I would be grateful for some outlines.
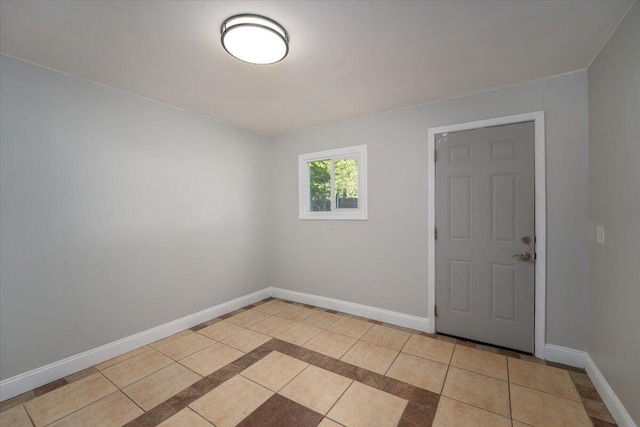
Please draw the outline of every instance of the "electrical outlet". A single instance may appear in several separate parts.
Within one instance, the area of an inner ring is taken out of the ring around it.
[[[604,226],[602,225],[596,225],[596,242],[604,245],[605,241],[605,233]]]

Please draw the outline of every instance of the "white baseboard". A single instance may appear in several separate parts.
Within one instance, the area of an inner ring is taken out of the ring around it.
[[[551,344],[545,344],[545,354],[544,359],[549,361],[580,368],[584,368],[587,354],[583,351]]]
[[[312,305],[319,307],[338,311],[400,326],[427,332],[429,325],[429,319],[378,308],[341,300],[273,287],[272,292],[273,297],[280,298],[296,302]]]
[[[605,378],[589,355],[587,353],[585,367],[588,375],[594,384],[598,392],[617,423],[621,427],[638,427],[631,417],[631,416],[624,406],[608,383]]]
[[[7,379],[0,382],[0,402],[92,366],[135,349],[192,327],[211,319],[222,315],[269,297],[271,293],[271,287],[261,290],[209,308],[122,339],[104,345]]]

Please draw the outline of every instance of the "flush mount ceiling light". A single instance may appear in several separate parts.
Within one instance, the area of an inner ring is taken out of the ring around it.
[[[272,64],[280,61],[288,54],[288,36],[286,30],[278,23],[268,18],[259,15],[249,14],[243,14],[230,17],[221,26],[221,42],[226,51],[233,56],[243,61],[255,64]]]

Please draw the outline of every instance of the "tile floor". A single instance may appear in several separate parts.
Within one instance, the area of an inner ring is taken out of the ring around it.
[[[526,355],[438,335],[431,335],[337,312],[271,298],[215,319],[0,403],[0,426],[209,426],[322,426],[466,426],[615,426],[614,422],[585,371],[542,361]]]

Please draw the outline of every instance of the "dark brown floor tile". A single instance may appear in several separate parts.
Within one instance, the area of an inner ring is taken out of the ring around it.
[[[86,369],[65,377],[66,382],[69,384],[84,378],[98,372],[98,371],[95,367],[91,367]]]
[[[384,390],[388,383],[389,378],[375,372],[368,372],[368,374],[363,378],[362,383],[370,386],[380,390]]]
[[[588,415],[593,418],[595,418],[612,423],[615,423],[615,421],[606,407],[604,403],[583,398],[582,402]]]
[[[149,427],[156,426],[169,418],[177,413],[171,406],[165,403],[159,405],[142,415],[137,418],[130,423],[125,426],[129,427]]]
[[[327,309],[326,312],[333,314],[338,314],[339,312],[335,310],[333,310]]]
[[[315,427],[321,422],[323,416],[309,409],[282,396],[275,394],[241,422],[238,425],[238,427]]]
[[[242,309],[236,310],[221,316],[219,316],[219,319],[224,320],[231,317],[241,313],[242,312],[246,311],[243,307]]]
[[[303,304],[303,307],[311,309],[315,309],[316,307],[312,305],[307,304]]]
[[[440,395],[427,390],[421,388],[415,387],[415,388],[409,400],[417,403],[434,409],[438,406]]]
[[[567,370],[568,371],[582,373],[586,374],[586,371],[583,369],[570,366],[558,363],[547,361],[546,360],[546,364],[549,366]]]
[[[34,396],[37,397],[59,388],[63,386],[68,384],[66,380],[64,378],[57,380],[37,388],[33,390]]]
[[[219,380],[221,383],[226,381],[242,371],[242,369],[233,363],[230,363],[212,374],[204,378],[210,378]]]
[[[346,377],[359,382],[363,382],[369,372],[365,369],[347,363],[336,359],[332,359],[328,362],[327,362],[323,368],[330,371],[335,373]]]
[[[409,400],[414,393],[417,387],[395,379],[387,377],[387,383],[384,388],[383,391],[394,395],[401,398]]]
[[[166,401],[165,403],[173,408],[177,412],[183,409],[196,400],[204,395],[200,390],[191,386],[178,393]]]
[[[196,332],[202,329],[203,329],[208,326],[203,323],[201,324],[200,324],[190,328],[191,331]]]
[[[255,359],[260,360],[269,354],[274,351],[273,346],[269,345],[263,345],[253,350],[249,353],[246,355]]]
[[[590,418],[592,422],[594,427],[617,427],[617,424],[605,421],[595,418],[592,417]]]
[[[194,390],[195,392],[200,394],[201,396],[207,393],[212,390],[225,381],[220,378],[213,376],[215,373],[211,375],[203,378],[196,382],[190,388]],[[232,374],[229,378],[233,376]]]
[[[458,345],[473,348],[477,348],[476,344],[468,341],[458,341],[457,344]]]
[[[400,418],[402,419],[398,422],[397,427],[422,427],[419,425],[417,425],[409,422],[404,419]]]
[[[255,357],[251,354],[247,354],[243,356],[234,361],[233,364],[242,370],[243,370],[254,364],[259,361],[262,357],[258,358],[259,357]],[[266,357],[267,352],[266,354],[264,354]]]
[[[2,412],[29,401],[33,399],[34,397],[33,391],[29,391],[21,394],[7,400],[0,402],[0,412]]]
[[[596,389],[595,388],[595,387],[588,375],[586,373],[582,373],[571,371],[569,371],[570,376],[575,385],[580,386],[592,388]]]
[[[371,319],[369,319],[369,322],[377,325],[382,325],[383,323],[383,322]]]
[[[576,384],[574,384],[577,390],[581,397],[582,398],[595,401],[602,402],[603,402],[600,396],[595,388],[581,386]]]
[[[306,362],[315,366],[323,368],[330,361],[334,359],[330,357],[314,351],[311,351],[311,354],[306,357],[302,360]]]
[[[435,415],[436,411],[436,407],[422,405],[412,401],[409,401],[402,415],[401,419],[413,425],[419,426],[423,426],[428,427],[432,425]]]
[[[299,347],[293,344],[275,338],[264,345],[269,344],[275,350],[288,355],[292,355],[296,352]]]
[[[502,355],[513,358],[517,359],[521,359],[521,354],[517,352],[509,350],[503,349],[496,349],[496,353]]]

